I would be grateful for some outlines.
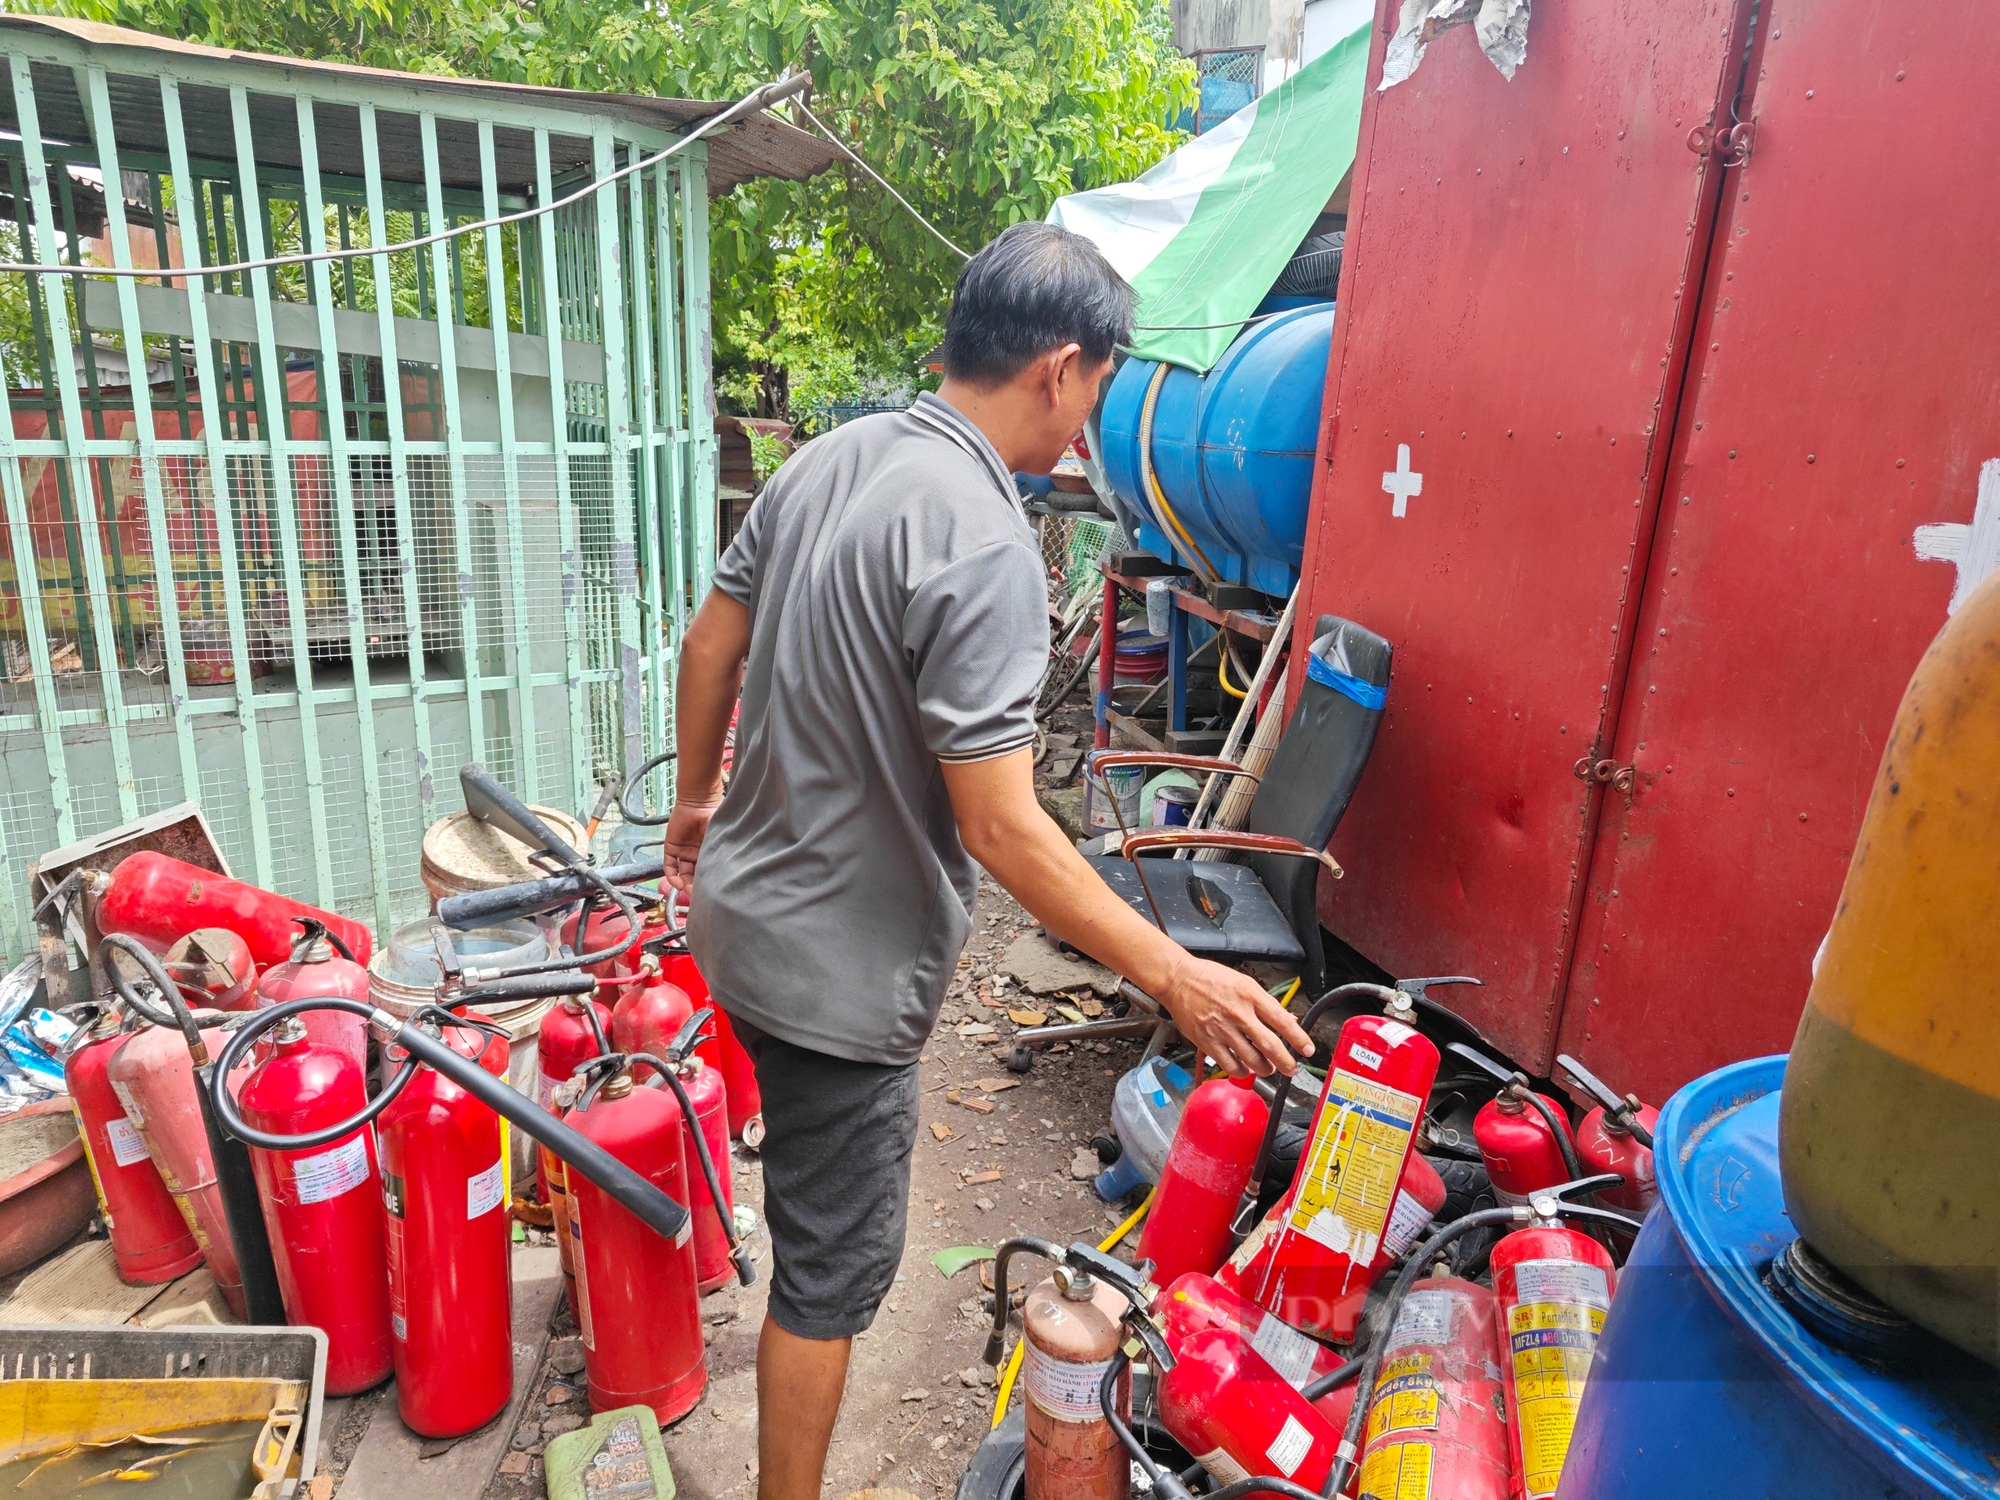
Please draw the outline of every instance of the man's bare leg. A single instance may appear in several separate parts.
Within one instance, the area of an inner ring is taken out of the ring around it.
[[[810,1340],[788,1333],[767,1315],[761,1330],[757,1360],[757,1384],[759,1407],[759,1459],[758,1500],[819,1500],[825,1461],[843,1392],[852,1340]]]

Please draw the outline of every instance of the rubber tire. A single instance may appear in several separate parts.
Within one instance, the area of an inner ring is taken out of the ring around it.
[[[955,1500],[1019,1500],[1024,1488],[1025,1443],[1025,1420],[1022,1407],[1016,1406],[1006,1416],[999,1427],[991,1430],[975,1450],[957,1485]]]
[[[1004,1059],[1004,1065],[1008,1071],[1018,1074],[1026,1074],[1032,1068],[1035,1055],[1034,1050],[1018,1045],[1012,1046]]]

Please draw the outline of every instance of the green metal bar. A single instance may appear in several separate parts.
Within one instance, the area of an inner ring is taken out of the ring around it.
[[[321,261],[312,267],[310,286],[318,314],[321,355],[317,362],[334,496],[356,704],[355,715],[362,784],[364,818],[370,858],[372,899],[377,930],[386,933],[391,926],[389,849],[383,827],[379,760],[376,745],[368,639],[367,599],[360,567],[360,527],[357,523],[334,314],[335,301],[328,265]],[[295,98],[303,180],[302,227],[310,252],[327,249],[326,208],[320,186],[314,100],[302,93]]]
[[[274,871],[259,729],[256,721],[234,506],[225,438],[223,397],[218,387],[216,347],[209,334],[204,277],[187,277],[189,314],[208,458],[208,470],[233,668],[237,718],[240,729],[252,838],[253,884],[268,884]],[[174,77],[161,74],[160,87],[177,203],[183,206],[182,224],[189,222],[184,207],[202,202],[189,167],[178,83]],[[201,266],[201,233],[182,235],[184,265],[191,269]]]
[[[409,454],[396,340],[390,255],[378,254],[369,257],[375,294],[398,555],[397,570],[402,589],[417,760],[420,820],[427,828],[435,816],[435,784],[420,586],[415,551],[415,528],[408,480]],[[377,121],[373,104],[363,103],[359,110],[370,244],[392,243],[384,200]]]
[[[639,582],[642,595],[640,626],[644,648],[640,664],[644,685],[645,734],[642,758],[648,758],[663,747],[666,723],[663,672],[665,644],[661,610],[659,541],[661,496],[659,478],[659,454],[654,441],[658,425],[656,373],[652,340],[650,282],[652,267],[647,220],[647,181],[644,173],[634,173],[626,182],[629,211],[629,301],[632,311],[633,349],[632,367],[637,373],[636,405],[640,440],[636,458],[640,495],[637,525]],[[637,161],[641,154],[637,147],[630,147],[629,161]]]
[[[688,424],[690,429],[688,502],[692,521],[694,593],[697,599],[705,596],[716,560],[716,500],[717,494],[715,410],[711,360],[712,347],[705,142],[698,142],[678,157],[681,182]]]
[[[657,298],[659,378],[668,442],[663,462],[667,499],[665,551],[667,562],[664,581],[670,603],[672,627],[671,640],[676,651],[684,636],[687,621],[686,448],[690,435],[685,413],[684,384],[681,377],[680,328],[676,247],[679,218],[674,179],[667,162],[653,167],[657,209],[655,217],[655,287]]]
[[[98,647],[97,665],[107,714],[121,822],[138,816],[128,732],[125,723],[122,664],[118,654],[103,553],[99,502],[88,464],[76,447],[86,432],[73,361],[66,289],[58,284],[48,301],[50,339],[57,349],[53,369],[63,410],[65,439],[74,455],[66,461],[78,496],[89,607]],[[14,96],[34,214],[32,257],[41,261],[54,237],[55,228],[31,70],[27,60],[17,55],[10,58]]]
[[[619,722],[623,740],[621,772],[635,767],[644,759],[639,607],[634,547],[630,431],[631,408],[627,385],[626,315],[616,194],[615,190],[593,194],[596,211],[597,251],[605,359],[605,399],[610,457],[612,548],[620,688]],[[608,125],[599,125],[592,132],[594,172],[601,180],[617,169],[615,146]]]
[[[520,789],[525,800],[534,801],[540,790],[532,669],[533,638],[527,616],[527,569],[523,541],[519,455],[517,450],[509,331],[506,310],[506,275],[500,230],[490,227],[484,231],[486,284],[489,319],[494,338],[495,370],[507,534],[505,541],[511,592],[511,617],[518,678],[515,693],[515,732],[520,749]],[[499,215],[494,130],[488,121],[479,122],[481,178],[485,196],[484,218]]]
[[[548,344],[549,380],[556,488],[566,671],[570,685],[567,695],[570,735],[571,806],[580,808],[588,805],[588,779],[592,770],[586,717],[578,599],[582,585],[578,569],[579,544],[572,488],[557,242],[553,214],[544,213],[535,219],[544,321],[543,332]],[[547,129],[535,130],[537,200],[544,203],[553,200],[549,137]]]
[[[295,486],[285,364],[276,341],[271,306],[274,277],[269,269],[248,276],[257,326],[257,354],[260,378],[252,393],[261,408],[260,422],[268,445],[273,504],[276,514],[295,676],[301,695],[299,727],[312,840],[312,855],[317,901],[330,909],[336,902],[331,860],[332,843],[325,799],[324,774],[312,688],[313,674],[307,612],[308,598],[301,555],[299,504]],[[254,206],[261,202],[246,88],[237,85],[230,94],[240,179],[239,216],[250,261],[266,257],[266,215]],[[351,553],[351,533],[332,539],[342,553]]]
[[[439,334],[439,363],[451,489],[451,508],[460,609],[460,620],[470,753],[475,761],[487,761],[484,709],[478,684],[480,672],[475,605],[476,592],[468,525],[469,497],[456,354],[456,333],[450,319],[450,296],[435,296],[436,290],[449,290],[449,273],[444,243],[430,246],[435,313]],[[419,115],[429,221],[441,229],[445,224],[435,114],[427,111]]]
[[[155,605],[159,621],[184,798],[197,798],[201,793],[192,722],[181,710],[188,697],[177,582],[162,484],[150,387],[134,279],[116,278],[123,335],[133,372],[131,382],[135,434],[151,544]],[[88,103],[106,191],[107,231],[115,267],[129,267],[131,259],[120,164],[105,68],[95,65],[85,70],[80,89]],[[165,220],[156,196],[155,220]]]

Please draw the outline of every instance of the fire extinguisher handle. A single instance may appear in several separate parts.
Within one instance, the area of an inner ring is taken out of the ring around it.
[[[462,991],[455,1003],[468,1005],[499,1003],[593,993],[597,982],[591,975],[578,971],[512,976],[491,980]]]
[[[557,834],[525,803],[518,798],[478,763],[469,763],[461,767],[460,778],[467,812],[487,825],[512,836],[532,850],[544,850],[565,865],[574,867],[584,863],[582,856]]]
[[[291,921],[301,928],[301,935],[292,944],[294,955],[300,947],[311,944],[315,939],[324,938],[340,957],[350,962],[356,962],[353,951],[348,944],[325,923],[316,918],[304,916],[293,916]]]
[[[1526,1083],[1525,1076],[1505,1066],[1465,1043],[1454,1041],[1447,1044],[1445,1050],[1457,1058],[1470,1063],[1478,1070],[1502,1085],[1518,1081]]]

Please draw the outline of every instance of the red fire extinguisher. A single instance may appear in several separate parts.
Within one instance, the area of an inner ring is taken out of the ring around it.
[[[1490,1265],[1504,1342],[1501,1364],[1509,1414],[1514,1497],[1518,1500],[1546,1500],[1556,1492],[1590,1365],[1617,1282],[1611,1256],[1596,1240],[1560,1221],[1556,1197],[1540,1193],[1531,1201],[1532,1223],[1503,1237],[1491,1252]]]
[[[160,1284],[189,1272],[202,1261],[201,1249],[149,1155],[142,1135],[128,1119],[108,1077],[109,1064],[128,1038],[115,1011],[108,1011],[78,1036],[78,1043],[64,1061],[65,1079],[121,1280],[134,1285]]]
[[[1578,1128],[1578,1151],[1585,1174],[1613,1174],[1620,1178],[1619,1186],[1603,1189],[1598,1196],[1605,1204],[1644,1215],[1658,1198],[1652,1144],[1659,1111],[1641,1104],[1635,1094],[1619,1097],[1574,1059],[1560,1054],[1556,1060],[1597,1103]]]
[[[1358,1486],[1359,1496],[1393,1500],[1412,1494],[1448,1496],[1455,1500],[1506,1500],[1512,1472],[1509,1431],[1501,1379],[1496,1304],[1491,1290],[1450,1276],[1421,1280],[1404,1298],[1385,1340],[1381,1368],[1369,1401]]]
[[[681,988],[695,1009],[713,1008],[714,1041],[699,1054],[720,1072],[726,1093],[730,1134],[755,1151],[762,1142],[761,1095],[752,1058],[736,1036],[725,1011],[713,1000],[706,981],[692,957],[677,944],[662,944],[661,949],[661,978]]]
[[[582,911],[568,918],[562,928],[562,938],[573,954],[606,950],[622,943],[631,931],[631,924],[619,909],[590,905],[586,916]],[[639,949],[634,946],[621,953],[584,967],[584,971],[599,979],[610,980],[628,976],[638,971]]]
[[[292,919],[300,931],[285,962],[267,968],[257,983],[257,1004],[270,1007],[297,999],[337,997],[366,1003],[369,999],[368,975],[344,940],[316,919],[298,916]],[[361,1017],[340,1011],[316,1009],[303,1016],[309,1040],[347,1053],[361,1069],[366,1067],[366,1023]]]
[[[1499,1082],[1499,1092],[1476,1112],[1473,1133],[1498,1202],[1509,1205],[1525,1203],[1532,1194],[1583,1176],[1567,1115],[1558,1102],[1531,1090],[1526,1075],[1504,1067],[1469,1046],[1454,1042],[1447,1049]]]
[[[1354,1015],[1343,1026],[1329,1061],[1322,1096],[1292,1183],[1276,1207],[1242,1242],[1218,1279],[1294,1326],[1337,1342],[1352,1341],[1367,1292],[1382,1267],[1387,1244],[1413,1242],[1436,1209],[1403,1192],[1416,1130],[1439,1063],[1438,1049],[1414,1027],[1416,1014],[1410,993],[1369,985],[1348,985],[1324,995],[1307,1013],[1307,1022],[1336,1000],[1363,993],[1386,997],[1382,1015]],[[1272,1110],[1266,1139],[1282,1116],[1290,1079],[1284,1081]],[[1442,1183],[1437,1184],[1436,1204],[1443,1202]],[[1254,1172],[1246,1203],[1258,1185]]]
[[[1332,1348],[1311,1339],[1206,1274],[1189,1271],[1162,1291],[1151,1309],[1176,1357],[1184,1357],[1184,1347],[1195,1334],[1212,1329],[1225,1329],[1245,1340],[1273,1371],[1299,1391],[1342,1368],[1344,1361]],[[1355,1387],[1351,1378],[1311,1403],[1336,1430],[1344,1423],[1355,1399]]]
[[[546,1110],[559,1114],[558,1092],[586,1061],[610,1052],[611,1010],[591,997],[564,996],[544,1015],[537,1038],[538,1081],[537,1102]],[[545,1147],[537,1147],[537,1174],[544,1202],[549,1205],[566,1295],[573,1321],[581,1318],[568,1227],[568,1191],[565,1165]]]
[[[203,928],[179,938],[165,954],[165,965],[191,1006],[226,1011],[254,1009],[254,988],[258,971],[247,942],[227,928]]]
[[[1187,1272],[1213,1273],[1231,1249],[1230,1227],[1250,1177],[1270,1113],[1250,1080],[1212,1079],[1199,1085],[1188,1098],[1175,1132],[1141,1236],[1138,1259],[1154,1263],[1156,1281],[1171,1284]]]
[[[95,921],[100,933],[124,933],[169,945],[191,931],[209,927],[227,928],[245,939],[259,968],[284,963],[291,954],[294,917],[314,918],[343,939],[357,962],[365,965],[372,951],[372,937],[364,925],[152,851],[141,851],[123,860],[111,872],[91,874],[86,887],[95,901]]]
[[[586,1179],[570,1182],[569,1225],[590,1406],[596,1412],[640,1403],[651,1407],[661,1425],[680,1419],[701,1399],[707,1377],[690,1222],[688,1232],[670,1243],[651,1233]],[[594,1078],[565,1120],[578,1132],[678,1201],[688,1201],[688,1179],[683,1153],[683,1111],[673,1093],[637,1086],[622,1057],[617,1071]]]
[[[706,1009],[687,1020],[680,1033],[661,1048],[650,1046],[640,1049],[667,1062],[679,1082],[683,1105],[684,1159],[691,1164],[700,1162],[697,1135],[713,1169],[712,1179],[721,1199],[712,1196],[710,1173],[691,1172],[690,1190],[698,1289],[703,1296],[726,1285],[732,1274],[733,1189],[725,1089],[720,1073],[699,1055],[697,1043],[708,1036],[707,1027],[716,1012]]]
[[[1340,1441],[1339,1430],[1259,1354],[1238,1330],[1210,1327],[1191,1335],[1177,1352],[1176,1364],[1160,1380],[1157,1392],[1161,1420],[1169,1433],[1199,1461],[1218,1485],[1233,1484],[1257,1474],[1280,1478],[1318,1492],[1332,1467]]]
[[[357,1128],[329,1138],[328,1127],[344,1123],[367,1104],[363,1066],[345,1050],[312,1042],[305,1018],[294,1016],[273,1030],[257,1050],[258,1060],[239,1090],[238,1105],[244,1119],[258,1130],[312,1141],[312,1148],[289,1153],[252,1149],[251,1155],[286,1311],[292,1324],[319,1327],[327,1334],[326,1390],[333,1395],[348,1395],[374,1387],[391,1375],[393,1359],[381,1184],[371,1132]]]
[[[663,977],[653,977],[649,981],[628,986],[611,1009],[611,1034],[615,1048],[620,1051],[662,1053],[678,1037],[696,1008],[689,994],[677,984]]]

